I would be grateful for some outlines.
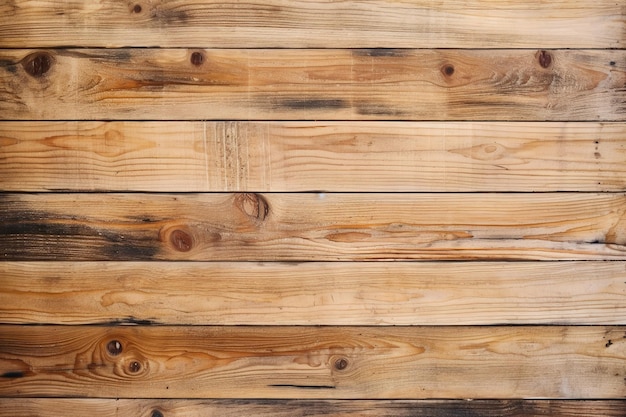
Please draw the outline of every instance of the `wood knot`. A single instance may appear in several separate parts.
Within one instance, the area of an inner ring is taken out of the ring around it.
[[[345,370],[348,366],[348,360],[345,358],[338,358],[334,363],[334,365],[335,369],[340,371]]]
[[[128,371],[131,373],[135,374],[139,372],[140,372],[142,367],[140,362],[136,361],[131,361],[128,367]]]
[[[552,62],[552,57],[550,53],[544,50],[540,50],[536,55],[539,63],[542,68],[549,68]]]
[[[30,75],[34,77],[41,77],[47,73],[50,69],[54,61],[52,55],[46,52],[36,52],[25,57],[22,62],[22,65],[25,71]]]
[[[162,412],[156,409],[152,411],[151,416],[152,417],[164,417]]]
[[[249,217],[255,220],[260,221],[265,220],[269,213],[269,206],[266,200],[260,195],[256,193],[238,193],[235,198],[235,203],[238,208]]]
[[[169,240],[173,247],[178,251],[183,252],[187,252],[191,250],[193,246],[193,240],[192,236],[188,233],[184,231],[179,229],[174,229],[170,235]]]
[[[138,14],[142,12],[142,6],[139,4],[135,4],[132,10],[132,12]]]
[[[455,71],[455,67],[454,66],[450,64],[446,64],[441,68],[441,72],[446,76],[449,77],[453,75]]]
[[[191,63],[195,66],[200,66],[202,65],[204,61],[204,57],[203,53],[196,51],[191,54],[191,58],[190,59]]]
[[[113,340],[109,342],[108,341],[106,348],[108,353],[112,356],[116,356],[122,353],[123,348],[121,342],[117,340]]]

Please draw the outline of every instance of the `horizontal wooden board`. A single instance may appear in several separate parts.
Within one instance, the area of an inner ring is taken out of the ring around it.
[[[92,324],[96,323],[226,325],[470,325],[505,324],[626,324],[626,262],[461,262],[299,263],[143,262],[0,262],[0,322],[13,324]]]
[[[521,2],[490,0],[453,0],[436,2],[425,0],[394,1],[390,0],[353,0],[338,2],[315,0],[272,0],[261,2],[250,2],[211,0],[196,1],[180,0],[141,0],[126,2],[111,0],[36,1],[16,0],[0,4],[0,46],[5,47],[47,47],[73,45],[106,47],[133,46],[153,46],[186,47],[190,45],[208,47],[443,47],[476,48],[509,46],[516,47],[618,48],[625,46],[624,21],[626,14],[623,4],[614,0],[555,0],[547,2],[536,0]]]
[[[91,326],[0,326],[0,396],[82,396],[116,398],[324,398],[333,399],[508,398],[544,397],[555,398],[614,398],[626,396],[626,328],[593,326],[473,327],[244,327]]]
[[[246,193],[218,194],[7,194],[0,194],[0,252],[4,260],[208,260],[213,261],[338,260],[433,259],[461,260],[482,259],[556,259],[561,260],[626,259],[626,196],[622,194],[561,193],[377,194],[338,194],[330,193],[262,194]]]
[[[626,413],[626,400],[457,400],[254,400],[204,400],[96,399],[0,398],[0,417],[81,417],[87,415],[94,417],[201,417],[212,416],[235,417],[245,416],[266,417],[321,417],[325,416],[350,417],[536,417],[542,416],[563,417],[623,417]]]
[[[396,50],[388,51],[331,49],[327,50],[235,49],[200,50],[188,49],[130,49],[6,50],[0,52],[0,118],[19,120],[151,119],[160,120],[220,119],[235,120],[374,120],[583,120],[626,121],[626,50]]]
[[[448,191],[626,191],[626,123],[480,122],[0,122],[0,189],[6,191],[156,191],[161,192],[248,191]]]

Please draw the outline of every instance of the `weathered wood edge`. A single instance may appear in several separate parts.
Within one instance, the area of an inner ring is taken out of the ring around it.
[[[260,417],[322,417],[326,416],[357,417],[367,416],[374,417],[538,417],[548,415],[554,417],[623,417],[626,413],[626,400],[377,400],[292,400],[288,399],[272,400],[240,400],[236,399],[220,400],[159,400],[137,399],[92,399],[0,398],[0,417],[75,417],[87,415],[94,417],[201,417],[209,415],[228,417],[255,416]]]

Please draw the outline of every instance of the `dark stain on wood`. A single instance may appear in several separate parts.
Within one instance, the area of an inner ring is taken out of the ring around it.
[[[409,50],[405,49],[391,48],[372,48],[368,49],[354,49],[352,53],[356,56],[375,57],[407,57],[409,54]]]
[[[10,379],[21,378],[25,376],[24,372],[18,371],[9,371],[11,372],[6,372],[1,375],[2,378],[6,378]]]
[[[336,387],[335,386],[325,385],[307,385],[285,384],[270,384],[269,387],[289,388],[306,389],[336,389]]]
[[[327,109],[340,109],[349,107],[348,106],[344,99],[317,99],[295,98],[291,98],[289,99],[285,99],[278,101],[277,107],[285,108],[293,110]]]
[[[16,64],[12,61],[7,59],[0,59],[0,68],[4,69],[8,72],[12,74],[18,73],[17,72],[17,68]]]
[[[100,250],[100,254],[95,256],[99,259],[137,260],[151,260],[159,253],[160,249],[155,245],[149,245],[141,246],[131,243],[126,244],[119,244],[103,245]],[[93,259],[93,253],[92,251],[87,250],[85,254],[85,259]],[[76,255],[76,259],[81,259],[81,255]]]
[[[384,116],[403,117],[408,115],[404,112],[384,105],[372,103],[356,103],[356,111],[359,115],[370,116]]]

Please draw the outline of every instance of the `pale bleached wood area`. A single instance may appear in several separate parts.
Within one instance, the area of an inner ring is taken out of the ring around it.
[[[380,192],[455,191],[618,191],[626,190],[626,124],[620,123],[455,122],[79,122],[0,122],[0,183],[5,191],[145,191],[168,192],[219,191],[376,191]]]
[[[5,119],[27,120],[108,119],[203,119],[272,120],[511,120],[626,121],[626,54],[620,50],[473,50],[421,49],[380,51],[367,49],[218,49],[206,50],[184,49],[67,49],[52,51],[18,50],[0,50],[0,82],[4,87],[0,92],[0,115]]]
[[[625,417],[626,411],[626,5],[614,0],[367,0],[271,0],[260,3],[231,0],[11,0],[0,3],[0,417],[76,417],[337,416],[404,417]]]
[[[204,47],[255,48],[274,47],[307,48],[321,47],[430,48],[434,47],[473,48],[513,47],[522,48],[624,48],[624,5],[615,0],[554,0],[548,1],[456,0],[440,1],[418,0],[360,0],[338,1],[310,0],[275,0],[245,3],[225,0],[141,0],[125,2],[112,0],[65,0],[16,0],[0,5],[3,21],[0,30],[0,47],[63,47],[76,45],[98,47]]]

